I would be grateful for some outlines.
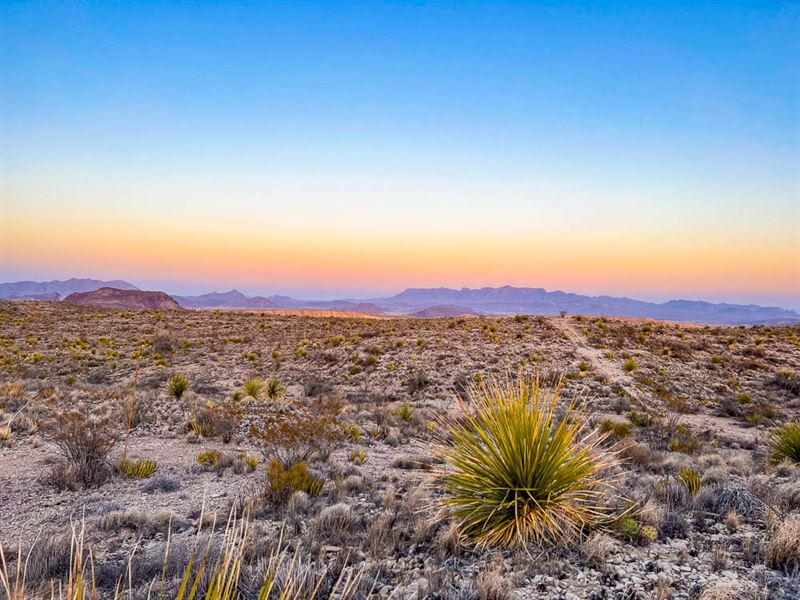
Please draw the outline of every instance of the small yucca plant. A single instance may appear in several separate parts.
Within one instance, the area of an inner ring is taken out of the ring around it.
[[[692,497],[697,496],[701,487],[701,480],[699,474],[692,468],[684,465],[680,470],[678,478],[690,494]]]
[[[184,377],[178,374],[177,374],[169,379],[167,387],[168,388],[168,392],[178,400],[180,400],[185,391],[188,389],[188,380]]]
[[[771,440],[773,451],[773,460],[777,462],[787,459],[795,463],[800,463],[800,421],[794,421],[783,425],[774,430]]]
[[[285,388],[281,382],[278,378],[273,377],[268,380],[266,387],[266,394],[269,399],[275,401],[280,399],[284,396],[285,392]]]
[[[123,459],[119,465],[119,471],[123,474],[129,477],[146,478],[152,476],[157,470],[157,465],[156,461],[144,459],[135,460]]]
[[[245,397],[254,400],[258,400],[260,397],[264,389],[264,385],[262,381],[258,379],[250,379],[245,381],[242,387],[245,394]]]
[[[558,389],[548,393],[537,380],[521,378],[517,381],[478,383],[468,389],[466,402],[460,403],[464,416],[447,427],[448,439],[444,446],[444,457],[449,469],[444,477],[448,495],[442,503],[453,510],[464,534],[482,546],[496,545],[553,544],[567,541],[586,527],[596,526],[607,521],[609,514],[604,500],[611,478],[610,467],[616,463],[616,454],[601,447],[605,437],[594,432],[586,416],[574,402],[568,405],[562,419],[557,413]]]

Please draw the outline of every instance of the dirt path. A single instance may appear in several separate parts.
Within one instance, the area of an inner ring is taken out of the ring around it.
[[[586,340],[581,332],[577,330],[571,320],[565,318],[552,320],[553,325],[567,337],[574,347],[576,355],[591,365],[593,369],[610,383],[619,387],[631,398],[647,406],[651,406],[658,401],[650,395],[635,388],[634,383],[629,376],[624,373],[619,366],[605,356],[605,351],[591,347]],[[694,414],[682,414],[679,421],[688,425],[697,432],[711,432],[716,435],[726,437],[741,443],[753,440],[755,434],[753,430],[745,428],[739,423],[730,418],[701,413]]]
[[[628,376],[611,360],[605,357],[604,351],[590,346],[584,337],[574,326],[569,318],[552,319],[553,325],[566,336],[573,346],[577,356],[591,365],[594,370],[611,384],[617,386],[633,399],[642,402],[653,402],[637,390]]]

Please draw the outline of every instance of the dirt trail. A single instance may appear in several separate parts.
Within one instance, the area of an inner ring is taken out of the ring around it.
[[[638,391],[634,387],[633,383],[619,367],[604,355],[605,351],[591,347],[582,334],[577,330],[568,318],[552,319],[553,325],[567,337],[574,347],[577,356],[591,365],[594,370],[611,384],[617,386],[633,399],[643,402],[647,399]]]
[[[629,376],[624,373],[619,366],[605,356],[605,351],[591,347],[586,340],[581,332],[577,330],[571,320],[564,318],[552,320],[553,325],[567,337],[574,347],[576,355],[591,365],[595,371],[613,385],[619,386],[630,398],[647,406],[651,406],[658,401],[650,395],[635,388],[634,383]],[[710,431],[719,436],[725,437],[742,442],[753,441],[754,431],[745,428],[734,420],[730,418],[701,413],[695,414],[682,414],[679,421],[686,424],[696,431]]]

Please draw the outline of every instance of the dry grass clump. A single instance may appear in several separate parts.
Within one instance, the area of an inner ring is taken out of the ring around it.
[[[765,564],[774,569],[783,571],[788,574],[800,573],[800,515],[795,514],[782,521],[769,536],[765,549]]]
[[[572,402],[561,419],[557,413],[558,390],[547,392],[537,380],[520,378],[516,381],[483,383],[473,386],[469,392],[470,405],[462,404],[464,417],[448,426],[449,439],[442,451],[449,468],[445,476],[446,497],[443,502],[460,522],[464,534],[481,545],[553,544],[568,540],[585,528],[596,526],[609,520],[605,497],[615,456],[602,447],[603,436],[595,435],[585,415]]]
[[[733,580],[725,580],[714,583],[704,589],[699,596],[698,600],[762,600],[767,596],[754,582],[746,580],[735,579]]]
[[[580,546],[581,555],[589,566],[599,566],[605,563],[606,559],[614,552],[618,549],[619,545],[613,538],[601,532],[595,532],[588,537]]]

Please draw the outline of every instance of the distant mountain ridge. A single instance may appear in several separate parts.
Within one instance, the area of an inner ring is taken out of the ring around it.
[[[377,305],[354,300],[307,301],[295,299],[287,296],[274,295],[267,297],[260,296],[248,297],[235,289],[227,292],[214,292],[197,296],[172,296],[183,308],[200,308],[207,309],[232,308],[257,310],[276,309],[313,309],[376,313],[382,312]]]
[[[589,296],[559,291],[550,292],[542,288],[529,288],[504,286],[496,288],[463,289],[437,288],[408,289],[392,297],[372,300],[377,305],[389,311],[412,313],[433,305],[453,305],[486,314],[529,314],[556,315],[563,311],[573,314],[628,317],[721,324],[800,323],[800,315],[796,311],[780,308],[685,300],[672,300],[662,303],[647,302],[623,297],[599,296]]]
[[[139,288],[123,280],[104,281],[93,279],[81,279],[74,278],[66,280],[56,280],[44,282],[26,281],[7,283],[0,283],[0,299],[10,299],[21,300],[25,299],[38,300],[58,300],[76,292],[89,292],[104,287],[126,290],[138,290]]]
[[[468,314],[502,315],[509,314],[557,315],[562,311],[572,314],[641,318],[725,325],[742,325],[800,323],[800,313],[782,308],[687,300],[671,300],[660,304],[622,297],[592,296],[535,288],[504,286],[493,288],[409,288],[393,296],[368,299],[302,300],[280,295],[262,296],[248,296],[237,290],[190,296],[172,295],[172,299],[182,308],[197,309],[298,310],[329,310],[377,314],[384,313],[422,317],[441,317]],[[64,281],[0,283],[0,299],[58,300],[72,292],[89,292],[105,287],[136,291],[137,287],[124,281],[105,282],[91,279],[72,279]]]
[[[107,287],[85,292],[74,292],[63,299],[64,303],[128,310],[181,310],[180,306],[174,299],[164,292],[158,291],[125,290]]]

